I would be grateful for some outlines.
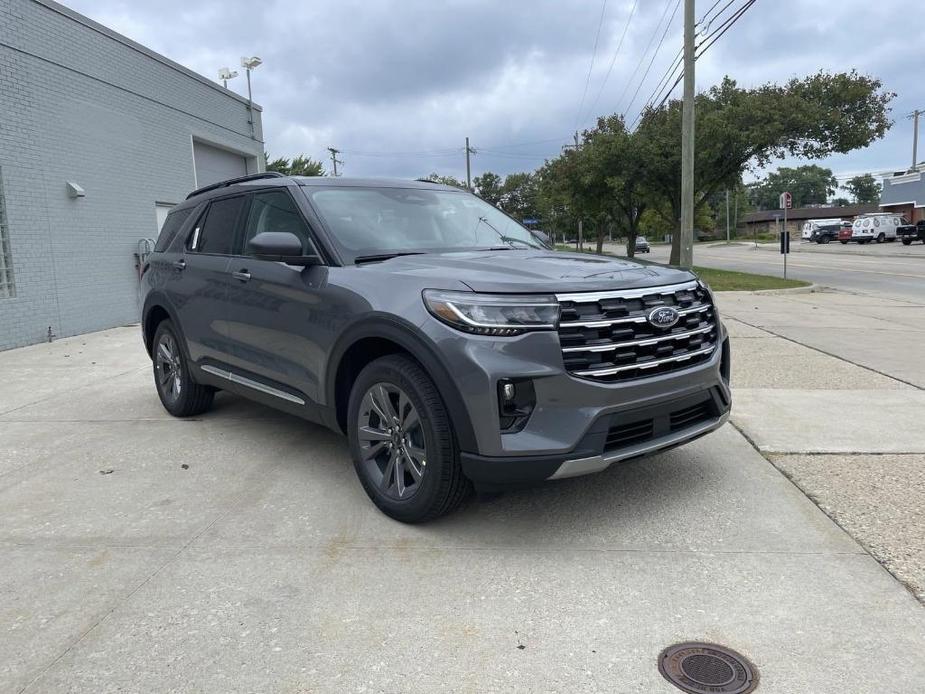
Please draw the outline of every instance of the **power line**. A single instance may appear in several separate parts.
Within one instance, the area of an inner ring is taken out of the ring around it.
[[[707,35],[701,43],[702,48],[697,55],[698,59],[702,55],[734,25],[757,0],[747,0],[742,7],[733,14],[711,33]]]
[[[617,107],[622,102],[630,84],[634,81],[636,76],[658,33],[658,29],[664,21],[672,0],[667,0],[662,15],[657,23],[653,32],[645,49],[641,55],[639,60],[632,74],[627,82],[626,81],[620,95],[615,104]]]
[[[697,46],[699,50],[694,59],[699,59],[708,49],[726,33],[757,0],[746,0],[742,7],[740,8],[728,18],[716,29],[705,37]],[[683,69],[669,89],[664,94],[654,110],[660,109],[683,78]],[[634,124],[639,121],[638,116]],[[724,8],[729,6],[730,2]]]
[[[577,130],[580,118],[590,83],[600,36],[606,9],[607,0],[603,0],[601,12],[596,33],[589,67],[583,92],[576,115],[574,130]]]
[[[651,58],[646,70],[624,112],[629,112],[641,89],[661,48],[673,21],[682,0],[677,0],[675,6],[662,35]]]
[[[611,60],[610,64],[595,98],[591,106],[585,116],[581,119],[581,123],[586,122],[594,110],[603,92],[625,40],[626,35],[635,13],[638,4],[638,0],[634,0],[630,13],[628,17],[619,41]]]

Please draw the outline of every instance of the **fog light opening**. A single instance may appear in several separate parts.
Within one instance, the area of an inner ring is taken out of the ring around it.
[[[512,433],[522,430],[533,411],[536,399],[533,383],[531,379],[500,379],[497,383],[499,411],[499,426],[502,433]]]

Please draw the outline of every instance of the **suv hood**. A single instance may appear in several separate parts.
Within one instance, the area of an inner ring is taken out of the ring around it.
[[[397,257],[376,265],[384,271],[419,277],[435,278],[435,288],[445,284],[448,279],[458,280],[476,292],[526,293],[592,291],[657,286],[686,282],[696,277],[690,272],[652,263],[604,256],[541,250],[505,250],[437,253]]]

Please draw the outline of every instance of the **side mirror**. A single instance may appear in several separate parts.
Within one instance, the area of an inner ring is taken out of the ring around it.
[[[302,241],[294,234],[289,232],[263,232],[254,236],[247,244],[247,253],[258,259],[283,262],[293,265],[313,265],[320,264],[320,258],[315,255],[303,255]]]

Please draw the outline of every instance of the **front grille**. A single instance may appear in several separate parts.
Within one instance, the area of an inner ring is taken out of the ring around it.
[[[559,295],[560,313],[559,335],[565,367],[572,375],[608,382],[629,380],[679,370],[708,360],[717,346],[717,327],[715,311],[707,291],[695,281],[679,285],[598,293]],[[671,328],[656,327],[649,323],[648,316],[653,309],[662,306],[675,307],[681,315],[680,320]]]

